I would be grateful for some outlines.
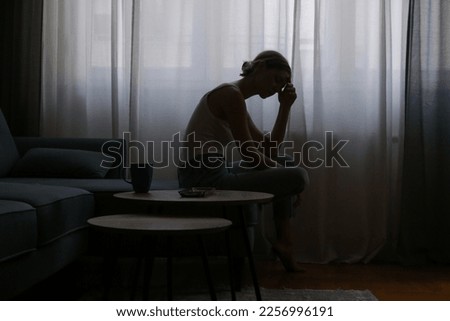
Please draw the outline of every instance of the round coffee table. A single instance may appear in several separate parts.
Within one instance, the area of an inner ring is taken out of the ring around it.
[[[256,297],[257,300],[262,300],[261,296],[251,244],[246,226],[244,211],[244,206],[252,204],[262,204],[271,202],[274,195],[267,193],[248,191],[222,190],[212,190],[203,197],[184,197],[180,195],[179,190],[151,190],[147,193],[143,193],[127,192],[114,194],[115,197],[128,200],[151,202],[153,204],[157,204],[161,205],[166,204],[183,206],[188,204],[203,205],[214,205],[226,207],[229,206],[238,206],[240,213],[239,218],[244,242],[244,246],[248,260]]]
[[[189,204],[218,205],[224,205],[228,206],[235,205],[242,205],[268,203],[271,202],[273,198],[273,194],[259,192],[226,190],[214,190],[209,192],[203,197],[184,197],[180,195],[179,190],[150,190],[149,192],[145,193],[126,192],[114,194],[114,197],[131,200],[152,202],[153,203]]]
[[[217,233],[225,231],[231,227],[232,222],[224,218],[205,217],[157,216],[146,214],[120,214],[116,215],[102,216],[89,219],[88,223],[92,226],[107,233],[116,233],[128,235],[157,236],[167,236],[169,241],[168,261],[167,262],[168,299],[172,300],[172,283],[171,279],[172,265],[171,251],[172,237],[177,236],[192,235],[197,237],[211,297],[212,300],[216,300],[216,296],[212,280],[202,235],[206,234]],[[151,269],[145,273],[144,292],[144,299],[146,299],[149,291],[148,286],[151,274]],[[106,289],[105,296],[108,291],[109,285],[104,288]],[[153,266],[153,256],[149,258]],[[234,296],[233,287],[232,290]]]

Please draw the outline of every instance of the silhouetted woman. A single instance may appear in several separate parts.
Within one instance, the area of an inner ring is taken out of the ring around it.
[[[214,187],[218,189],[255,191],[270,193],[274,195],[273,207],[276,238],[272,245],[273,251],[280,259],[287,271],[297,271],[301,270],[294,259],[290,222],[294,206],[298,205],[299,199],[293,203],[293,196],[298,197],[308,183],[308,175],[304,169],[297,167],[287,167],[277,153],[277,147],[283,142],[290,110],[297,97],[295,88],[291,82],[291,69],[286,59],[277,51],[264,51],[257,55],[254,60],[243,63],[241,78],[233,82],[222,84],[204,95],[197,106],[187,126],[184,156],[187,163],[185,168],[179,168],[179,179],[180,187]],[[263,99],[278,94],[279,107],[278,114],[270,134],[265,136],[255,125],[248,112],[245,100],[250,97],[258,95]],[[242,161],[236,162],[231,166],[225,162],[226,146],[230,146],[233,142],[238,148]]]

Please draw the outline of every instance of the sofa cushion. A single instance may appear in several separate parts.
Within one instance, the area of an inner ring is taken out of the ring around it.
[[[21,158],[11,172],[10,176],[17,177],[39,177],[78,178],[103,178],[109,169],[101,166],[104,156],[99,152],[70,149],[42,148],[32,148]]]
[[[78,138],[58,137],[54,138],[46,137],[14,137],[15,142],[20,156],[25,155],[27,151],[33,148],[46,148],[69,149],[74,149],[87,151],[100,152],[104,155],[104,166],[110,168],[106,176],[108,178],[120,178],[121,176],[123,163],[127,159],[126,154],[127,150],[126,143],[123,139],[85,138]]]
[[[7,260],[11,258],[35,250],[37,243],[37,230],[36,213],[35,209],[28,204],[20,202],[5,200],[0,200],[0,262]]]
[[[0,177],[7,176],[13,167],[16,162],[19,158],[19,155],[14,141],[11,135],[9,128],[3,115],[0,110]]]
[[[93,195],[87,191],[81,189],[68,187],[50,186],[38,184],[30,184],[6,183],[0,182],[0,199],[18,201],[26,203],[30,205],[36,209],[37,223],[37,240],[38,246],[48,243],[73,231],[83,228],[87,226],[86,220],[94,215],[94,202]]]

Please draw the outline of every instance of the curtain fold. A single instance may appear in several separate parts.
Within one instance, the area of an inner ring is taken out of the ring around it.
[[[450,129],[448,125],[450,121],[450,23],[445,15],[450,11],[450,4],[446,1],[411,1],[411,5],[409,25],[406,103],[405,116],[405,150],[403,162],[404,170],[403,180],[402,213],[400,224],[400,235],[397,255],[399,260],[406,263],[450,262],[450,205],[448,199],[450,192]]]
[[[1,109],[7,120],[13,135],[20,136],[38,136],[40,121],[41,49],[42,14],[43,0],[18,0],[16,1],[3,1],[1,11],[1,38],[0,63],[1,67],[0,84]]]

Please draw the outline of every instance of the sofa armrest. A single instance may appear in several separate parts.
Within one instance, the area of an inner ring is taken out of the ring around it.
[[[22,156],[29,150],[33,148],[47,148],[70,149],[74,149],[98,152],[102,152],[105,156],[105,165],[111,168],[107,173],[106,178],[120,178],[122,169],[127,156],[127,149],[126,142],[122,139],[84,138],[58,138],[36,137],[15,137],[14,139],[20,155]]]

